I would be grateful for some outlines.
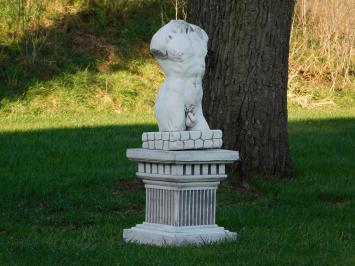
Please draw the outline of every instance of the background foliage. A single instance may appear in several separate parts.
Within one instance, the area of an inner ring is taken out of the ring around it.
[[[156,63],[149,55],[149,42],[152,35],[163,23],[175,18],[187,18],[186,1],[158,0],[116,0],[0,0],[0,113],[33,113],[82,112],[86,110],[94,110],[108,112],[151,112],[156,92],[162,79],[162,75]],[[306,108],[314,108],[326,105],[337,106],[349,106],[353,105],[355,68],[354,49],[354,7],[351,0],[298,0],[296,5],[292,33],[290,57],[289,91],[288,95],[291,105]]]
[[[354,55],[355,33],[355,18],[353,15],[355,11],[354,0],[297,0],[295,9],[291,40],[291,45],[289,61],[290,65],[289,76],[289,97],[292,103],[304,107],[318,107],[326,105],[336,105],[338,97],[348,95],[354,97],[355,81],[355,59]]]

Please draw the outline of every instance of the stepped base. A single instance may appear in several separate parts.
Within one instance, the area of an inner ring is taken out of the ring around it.
[[[129,229],[124,229],[123,233],[123,237],[126,241],[139,243],[142,244],[151,244],[160,246],[169,245],[175,245],[173,246],[192,244],[198,245],[227,240],[234,240],[238,237],[236,233],[226,230],[222,227],[215,225],[188,226],[180,227],[149,223],[145,222]]]
[[[238,151],[234,151],[219,149],[199,150],[170,151],[147,149],[127,149],[127,158],[138,162],[138,169],[137,176],[142,179],[145,185],[146,195],[145,222],[129,229],[125,229],[123,233],[124,240],[143,244],[164,245],[180,245],[191,244],[198,245],[230,239],[236,239],[236,234],[216,225],[215,219],[216,211],[216,192],[220,181],[227,177],[224,166],[239,159]]]

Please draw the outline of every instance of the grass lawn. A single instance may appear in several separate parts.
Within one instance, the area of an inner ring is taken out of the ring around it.
[[[140,146],[140,136],[143,131],[157,130],[151,115],[105,114],[98,113],[42,115],[1,116],[0,135],[0,265],[355,265],[355,113],[353,109],[315,111],[291,110],[289,127],[291,148],[296,179],[289,181],[253,179],[242,187],[235,186],[237,177],[233,176],[222,183],[218,196],[217,223],[240,234],[237,241],[204,246],[168,247],[163,248],[123,243],[122,230],[144,221],[144,191],[140,181],[135,176],[136,164],[125,159],[125,149]]]
[[[127,147],[139,147],[142,132],[157,129],[151,112],[155,96],[163,77],[158,65],[149,54],[149,44],[152,34],[160,28],[163,20],[176,17],[170,1],[83,1],[79,0],[37,1],[0,1],[0,265],[336,265],[355,265],[355,97],[353,73],[350,68],[348,76],[335,75],[339,84],[333,89],[328,67],[326,75],[306,71],[296,78],[291,79],[290,101],[302,106],[314,107],[323,105],[322,109],[302,109],[291,106],[289,120],[290,143],[295,175],[294,180],[254,179],[237,186],[238,176],[231,176],[222,183],[218,193],[217,224],[240,234],[237,241],[204,246],[168,247],[163,248],[123,243],[121,231],[143,221],[145,199],[143,186],[135,175],[136,163],[127,161],[125,154]],[[308,56],[289,65],[300,72],[299,65],[308,64]],[[323,66],[328,66],[319,54],[315,54],[316,61]],[[292,47],[308,41],[295,38]],[[116,3],[118,7],[109,9],[108,2]],[[321,42],[315,46],[310,44],[312,48],[323,47]],[[343,71],[336,65],[336,73]],[[315,76],[315,81],[309,82],[309,78]],[[303,56],[303,50],[297,49]],[[345,87],[338,87],[343,82]]]

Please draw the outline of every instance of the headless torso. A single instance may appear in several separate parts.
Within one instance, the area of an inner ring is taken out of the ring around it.
[[[203,115],[201,102],[203,93],[202,86],[202,80],[205,69],[205,58],[207,51],[207,44],[208,38],[206,33],[198,27],[183,21],[172,21],[159,30],[153,37],[151,44],[151,51],[158,61],[165,74],[165,80],[161,87],[156,100],[155,111],[160,131],[208,130],[209,127]]]

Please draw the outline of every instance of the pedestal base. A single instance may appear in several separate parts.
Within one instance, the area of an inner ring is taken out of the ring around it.
[[[236,238],[236,234],[216,225],[216,192],[220,181],[227,177],[225,170],[225,164],[232,163],[239,158],[239,152],[219,149],[203,150],[170,151],[143,149],[127,149],[127,158],[138,162],[138,169],[137,176],[143,180],[146,190],[145,222],[129,229],[125,229],[123,233],[124,240],[145,244],[165,245],[202,244]]]
[[[234,240],[237,238],[237,234],[224,229],[225,228],[214,225],[192,226],[177,227],[159,224],[147,223],[145,222],[129,229],[124,229],[123,233],[123,237],[126,241],[135,242],[142,244],[152,244],[160,246],[167,245],[180,245],[193,244],[198,245],[226,240]]]

